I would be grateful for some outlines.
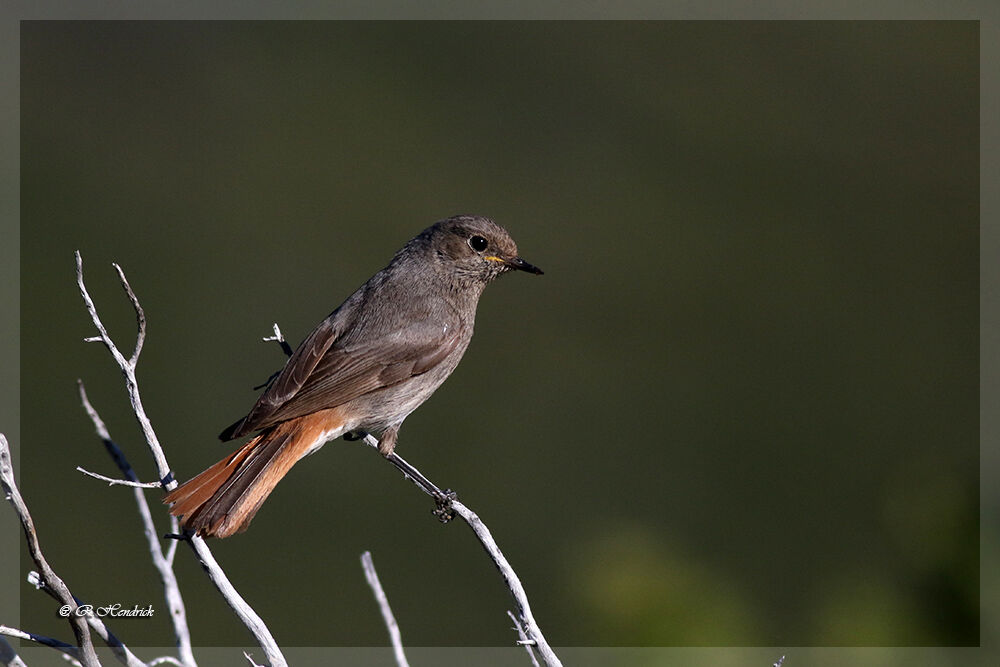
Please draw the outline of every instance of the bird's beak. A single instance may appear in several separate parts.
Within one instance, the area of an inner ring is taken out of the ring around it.
[[[538,275],[543,275],[543,271],[519,257],[508,258],[493,255],[484,257],[486,260],[500,262],[510,269],[525,271],[531,273]]]
[[[500,262],[511,269],[523,271],[538,275],[542,275],[543,271],[519,257],[505,258],[494,256],[488,256],[484,259]]]

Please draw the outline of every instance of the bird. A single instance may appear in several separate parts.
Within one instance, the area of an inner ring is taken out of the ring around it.
[[[517,246],[507,230],[486,216],[456,215],[432,224],[406,243],[388,263],[315,327],[273,377],[249,412],[220,433],[223,442],[253,434],[251,439],[222,460],[168,493],[163,499],[184,530],[205,537],[223,538],[245,531],[268,496],[296,462],[340,436],[371,432],[381,434],[379,452],[388,457],[396,446],[399,430],[406,417],[427,400],[455,369],[471,341],[478,302],[486,285],[507,272],[520,271],[539,275],[544,272],[519,256]]]

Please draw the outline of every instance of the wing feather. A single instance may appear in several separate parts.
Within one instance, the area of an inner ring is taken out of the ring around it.
[[[388,335],[377,338],[353,336],[351,342],[340,338],[341,328],[334,323],[336,313],[317,327],[295,352],[246,417],[222,433],[223,439],[239,437],[268,427],[283,421],[342,404],[364,394],[396,384],[431,370],[457,348],[462,339],[460,327],[427,318],[413,323]]]

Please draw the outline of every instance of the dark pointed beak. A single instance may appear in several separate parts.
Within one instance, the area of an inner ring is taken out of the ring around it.
[[[538,275],[542,275],[544,273],[542,270],[519,257],[515,257],[505,261],[505,264],[513,269],[519,270]]]

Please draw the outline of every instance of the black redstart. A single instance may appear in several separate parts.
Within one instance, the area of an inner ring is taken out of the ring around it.
[[[244,530],[274,487],[298,460],[333,439],[353,431],[381,432],[380,451],[387,456],[393,451],[400,426],[408,415],[426,400],[456,368],[472,337],[477,304],[485,286],[504,272],[516,269],[540,275],[542,271],[519,258],[516,245],[506,230],[486,217],[460,215],[435,223],[410,241],[381,269],[315,328],[288,360],[282,371],[272,380],[248,414],[219,434],[224,441],[257,432],[244,446],[168,494],[163,501],[171,505],[171,514],[181,517],[182,526],[203,536],[225,537]]]

